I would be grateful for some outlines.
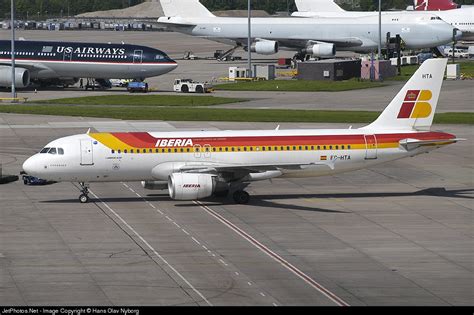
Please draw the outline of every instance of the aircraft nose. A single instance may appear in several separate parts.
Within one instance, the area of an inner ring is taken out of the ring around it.
[[[27,159],[23,164],[23,170],[29,175],[33,175],[34,177],[36,173],[37,175],[39,171],[39,162],[37,157],[36,155]]]

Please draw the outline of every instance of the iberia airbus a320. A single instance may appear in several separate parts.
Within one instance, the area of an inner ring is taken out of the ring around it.
[[[428,152],[460,140],[448,133],[430,131],[447,63],[447,59],[431,59],[424,62],[382,113],[374,123],[358,129],[237,131],[156,132],[140,133],[88,133],[61,138],[48,144],[37,154],[31,157],[22,166],[26,173],[43,179],[59,182],[79,182],[83,191],[78,200],[83,203],[88,202],[88,188],[90,183],[141,181],[145,189],[168,189],[170,197],[175,200],[195,200],[223,194],[230,194],[237,203],[247,203],[250,195],[243,190],[252,182],[280,177],[314,177],[352,171]]]

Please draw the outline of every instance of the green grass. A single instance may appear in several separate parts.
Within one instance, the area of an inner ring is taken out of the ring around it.
[[[401,69],[401,74],[402,75],[391,78],[387,78],[387,80],[400,81],[407,81],[415,72],[419,67],[419,65],[409,65],[407,66],[402,66]],[[474,77],[474,61],[465,61],[455,60],[457,61],[455,62],[460,64],[460,69],[462,74],[472,77]],[[449,65],[451,62],[451,58],[448,63]]]
[[[213,87],[217,90],[242,91],[283,91],[306,92],[322,91],[331,92],[344,91],[360,89],[364,89],[384,86],[384,84],[377,82],[363,81],[352,79],[353,80],[341,81],[318,81],[296,80],[280,80],[266,81],[244,82],[221,84]]]
[[[56,104],[87,105],[105,105],[128,106],[198,106],[210,106],[247,101],[243,99],[206,96],[189,96],[167,95],[105,95],[103,96],[95,96],[72,98],[66,98],[40,101],[36,101],[33,103],[48,104]]]
[[[74,106],[60,105],[0,105],[0,112],[9,113],[90,117],[108,118],[132,120],[153,120],[176,121],[221,121],[244,122],[304,122],[345,123],[370,123],[378,117],[379,112],[361,111],[328,111],[306,110],[280,110],[258,109],[187,108],[177,107],[136,107],[132,108],[122,107]],[[442,113],[436,115],[435,122],[439,124],[474,124],[474,113]]]

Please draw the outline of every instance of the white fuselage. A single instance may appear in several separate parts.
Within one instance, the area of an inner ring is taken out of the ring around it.
[[[28,174],[52,181],[81,182],[106,182],[159,180],[166,181],[171,174],[186,168],[212,167],[213,165],[237,169],[243,167],[255,167],[258,174],[258,167],[273,166],[283,177],[313,177],[354,170],[430,151],[437,146],[424,146],[409,151],[399,144],[399,140],[411,138],[439,139],[440,135],[448,139],[453,139],[452,135],[442,133],[397,131],[380,133],[368,130],[357,130],[327,130],[245,131],[198,132],[119,134],[82,134],[59,139],[47,144],[47,148],[61,148],[65,154],[38,153],[25,162],[24,169]]]

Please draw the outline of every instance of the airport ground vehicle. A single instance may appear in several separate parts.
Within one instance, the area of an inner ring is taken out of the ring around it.
[[[133,80],[127,79],[112,79],[108,80],[110,81],[113,87],[127,87],[128,83],[132,81]]]
[[[129,82],[127,86],[127,91],[131,93],[140,92],[147,93],[149,90],[148,83],[144,82],[134,81],[130,82]]]
[[[468,51],[460,49],[455,48],[454,51],[454,58],[469,58],[469,54]],[[451,48],[447,48],[443,51],[446,55],[446,57],[453,57],[453,49]]]
[[[190,93],[207,93],[211,92],[212,86],[211,84],[199,82],[195,82],[191,79],[176,79],[174,82],[173,89],[175,92]]]
[[[22,174],[22,178],[24,185],[46,185],[54,183],[54,182],[49,181],[32,176],[24,174],[23,176]]]
[[[115,182],[142,181],[143,188],[153,190],[168,189],[172,200],[196,200],[223,194],[231,195],[237,203],[248,203],[249,195],[244,189],[253,182],[282,177],[290,178],[323,176],[347,172],[422,154],[461,141],[455,135],[431,130],[448,59],[429,59],[424,62],[375,121],[369,125],[356,129],[319,129],[210,131],[86,133],[62,138],[50,142],[41,151],[24,162],[23,169],[30,175],[58,182],[79,182],[82,188],[80,203],[88,202],[89,184],[96,182]]]

